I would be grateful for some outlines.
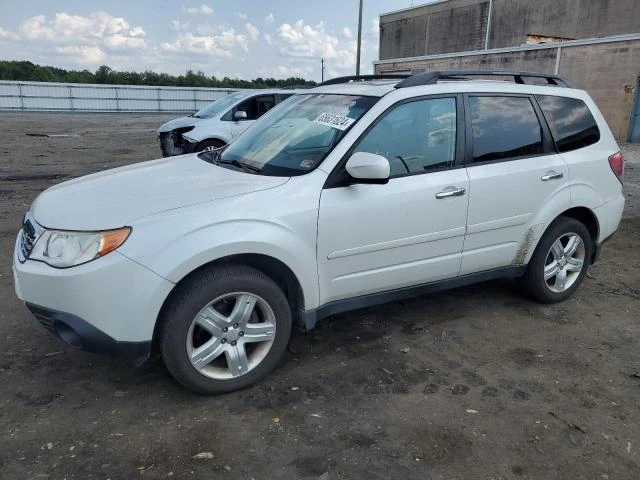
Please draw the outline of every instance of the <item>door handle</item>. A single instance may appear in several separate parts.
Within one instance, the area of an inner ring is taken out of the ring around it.
[[[437,193],[435,196],[436,199],[443,199],[457,196],[461,196],[465,194],[467,189],[463,188],[458,189],[448,190],[447,190]]]
[[[541,177],[541,181],[546,181],[563,178],[563,173],[551,172],[547,174],[546,174]]]

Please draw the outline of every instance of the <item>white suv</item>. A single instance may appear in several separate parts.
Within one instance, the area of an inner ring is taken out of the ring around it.
[[[163,156],[174,156],[218,148],[230,143],[252,125],[259,118],[276,105],[295,94],[296,90],[276,89],[269,90],[246,90],[233,93],[219,99],[200,110],[189,116],[178,118],[165,123],[158,128],[157,134]]]
[[[191,390],[204,393],[224,392],[248,386],[267,374],[283,357],[293,325],[310,330],[317,320],[336,313],[498,277],[514,277],[531,297],[546,303],[564,300],[576,291],[603,244],[617,229],[625,201],[620,188],[624,160],[605,120],[590,97],[553,76],[510,73],[515,82],[466,80],[469,72],[423,73],[400,81],[393,78],[334,81],[295,96],[270,111],[226,149],[138,164],[79,178],[48,189],[35,200],[17,239],[14,256],[15,291],[44,326],[71,344],[88,350],[125,353],[141,361],[157,350],[176,379]],[[529,78],[548,85],[528,85]]]

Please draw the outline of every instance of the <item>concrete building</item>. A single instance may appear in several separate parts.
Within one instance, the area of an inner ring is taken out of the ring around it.
[[[556,73],[564,76],[573,84],[588,91],[600,107],[618,140],[640,142],[640,0],[441,0],[433,3],[380,15],[380,60],[374,62],[375,73],[418,72],[440,70],[517,70]]]

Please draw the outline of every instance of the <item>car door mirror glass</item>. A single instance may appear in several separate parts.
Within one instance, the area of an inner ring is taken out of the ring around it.
[[[346,164],[345,168],[347,172],[353,180],[353,183],[378,184],[385,184],[389,181],[390,171],[390,166],[388,160],[384,157],[380,155],[367,152],[355,152],[349,159]]]
[[[247,113],[245,111],[239,110],[234,113],[234,120],[236,121],[245,120],[249,117],[247,117]]]

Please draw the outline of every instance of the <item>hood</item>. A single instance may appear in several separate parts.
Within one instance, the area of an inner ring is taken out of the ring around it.
[[[205,118],[201,118],[189,116],[185,116],[171,120],[167,122],[160,126],[157,130],[157,134],[169,132],[175,129],[180,128],[194,126]]]
[[[213,165],[198,158],[196,154],[192,154],[135,164],[82,177],[51,187],[39,195],[32,205],[31,212],[37,222],[47,228],[67,230],[105,230],[130,225],[133,220],[164,211],[276,187],[285,183],[289,178],[254,175]]]

